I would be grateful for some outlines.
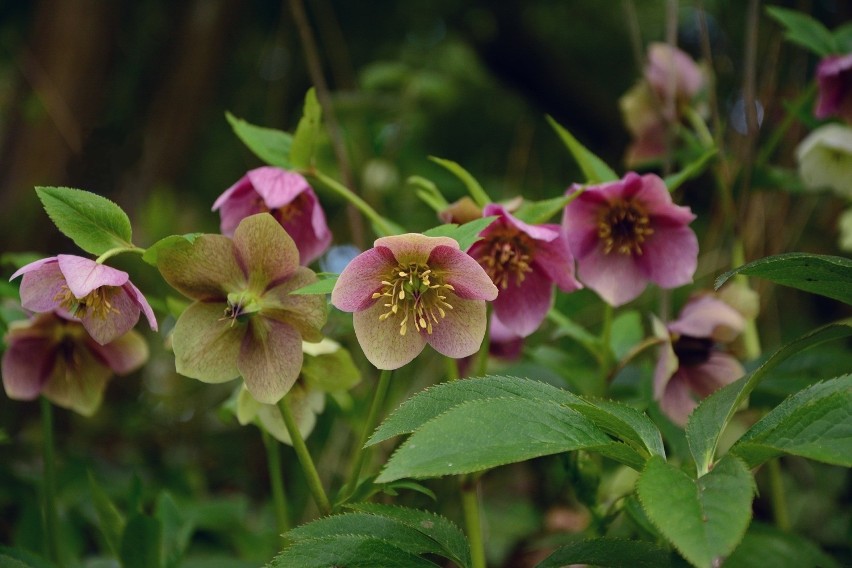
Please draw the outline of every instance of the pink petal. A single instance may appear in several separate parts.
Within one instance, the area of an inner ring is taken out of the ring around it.
[[[321,329],[327,320],[327,304],[324,296],[312,294],[305,295],[289,293],[294,290],[308,285],[317,281],[317,277],[309,268],[300,267],[285,281],[272,288],[263,295],[260,314],[265,317],[270,318],[293,327],[300,333],[303,340],[314,342],[322,340]]]
[[[6,339],[8,346],[2,357],[2,378],[5,391],[9,398],[17,400],[32,400],[38,397],[54,369],[57,353],[57,345],[52,335],[50,322],[56,318],[51,314],[46,314],[47,320],[37,320],[26,327],[11,327]]]
[[[852,99],[852,83],[849,78],[852,73],[852,53],[844,55],[832,55],[823,59],[818,66],[816,75],[819,83],[819,99],[814,113],[816,117],[821,119],[843,114],[844,100]]]
[[[82,299],[94,290],[103,286],[122,286],[130,279],[127,273],[95,262],[86,258],[70,255],[61,255],[57,257],[60,269],[66,280],[70,290],[77,299]]]
[[[672,200],[671,195],[662,179],[652,173],[641,177],[642,185],[635,198],[645,208],[647,213],[651,218],[653,226],[663,225],[686,225],[692,222],[696,217],[691,211],[689,207],[675,205]]]
[[[425,262],[434,248],[440,245],[458,249],[459,245],[454,239],[447,237],[431,237],[416,233],[410,233],[401,235],[378,238],[374,243],[374,247],[388,247],[399,263],[405,265],[412,262],[417,263]]]
[[[648,275],[648,279],[654,282],[662,288],[672,288],[692,282],[693,276],[697,267],[698,243],[695,233],[686,226],[672,227],[665,227],[655,226],[655,232],[643,243],[643,255],[634,257],[644,273]]]
[[[663,413],[676,424],[681,427],[685,427],[688,421],[688,417],[698,404],[693,398],[685,380],[679,376],[680,372],[678,372],[667,385],[661,399],[659,399],[659,405]]]
[[[47,257],[49,258],[40,259],[30,263],[20,268],[15,272],[12,275],[9,280],[13,280],[19,276],[36,270],[47,264],[50,264],[58,262],[57,257]]]
[[[703,86],[704,82],[704,76],[701,69],[689,55],[677,48],[665,43],[655,42],[650,45],[648,51],[648,63],[645,68],[645,77],[659,95],[665,98],[669,94],[681,99],[694,97]]]
[[[724,302],[709,295],[703,295],[690,300],[682,309],[678,319],[668,325],[670,331],[683,335],[700,338],[710,338],[720,342],[730,342],[743,331],[745,324],[745,319],[739,312]]]
[[[306,266],[318,258],[326,251],[332,240],[332,235],[327,225],[324,213],[313,191],[309,187],[303,194],[303,199],[296,203],[304,205],[304,209],[281,224],[294,241],[299,251],[301,265]]]
[[[108,367],[118,375],[126,375],[138,369],[147,361],[149,353],[148,346],[141,334],[131,331],[106,345],[101,345],[94,341],[87,343],[87,347]]]
[[[563,234],[559,234],[558,238],[552,241],[544,243],[538,243],[533,260],[533,270],[543,272],[550,280],[554,281],[561,290],[569,292],[579,289],[583,286],[576,280],[574,273],[574,257],[568,244],[567,240]]]
[[[150,328],[154,331],[158,331],[158,325],[152,309],[147,300],[139,289],[129,281],[124,287],[124,288],[131,298],[139,307],[144,314],[149,324]]]
[[[126,333],[137,323],[140,313],[140,308],[123,287],[119,288],[110,288],[107,293],[111,306],[111,312],[104,315],[90,309],[86,310],[80,318],[82,324],[93,339],[102,345],[112,342]]]
[[[362,350],[367,359],[378,369],[391,370],[399,368],[414,359],[423,349],[426,343],[425,332],[421,334],[416,332],[409,321],[408,332],[404,335],[400,335],[399,317],[393,317],[380,321],[379,316],[388,310],[380,302],[376,302],[370,307],[352,314],[355,333]]]
[[[389,248],[381,245],[357,255],[344,269],[340,275],[331,294],[331,301],[334,306],[342,311],[353,312],[364,310],[376,302],[371,296],[381,288],[381,282],[398,263]]]
[[[654,336],[662,340],[662,342],[659,347],[658,357],[653,376],[653,391],[655,400],[661,400],[669,382],[679,367],[677,356],[674,351],[669,332],[665,325],[657,318],[652,315],[651,320]]]
[[[551,241],[558,237],[558,232],[547,226],[541,225],[532,225],[525,223],[512,215],[501,205],[493,203],[485,206],[482,217],[495,216],[499,216],[499,218],[480,233],[481,236],[486,236],[502,224],[513,227],[534,239],[540,241]]]
[[[684,379],[695,392],[702,398],[708,396],[717,390],[741,378],[745,373],[744,368],[732,355],[718,351],[713,351],[706,362],[692,367],[682,367],[681,371],[684,373]]]
[[[48,262],[38,261],[19,270],[16,274],[23,274],[20,290],[21,304],[25,309],[35,312],[50,312],[60,305],[57,299],[62,291],[63,286],[66,286],[66,281],[60,270],[58,261]]]
[[[455,247],[440,245],[434,248],[428,258],[427,263],[431,270],[444,277],[444,282],[453,286],[455,295],[467,299],[494,300],[497,296],[498,290],[482,267],[476,260],[468,254],[461,251],[456,243]]]
[[[602,208],[606,206],[606,201],[601,193],[595,188],[589,188],[565,207],[563,215],[562,230],[571,251],[576,258],[586,256],[596,247],[599,241],[598,232],[598,217]]]
[[[285,324],[262,317],[254,317],[249,324],[249,329],[243,339],[238,359],[238,368],[252,397],[262,404],[275,404],[288,392],[298,378],[303,358],[301,336],[297,330]]]
[[[608,254],[604,254],[602,247],[598,246],[596,250],[584,257],[577,259],[578,265],[577,274],[579,279],[587,287],[592,289],[608,303],[615,307],[622,305],[638,297],[646,287],[648,280],[648,276],[645,272],[634,260],[633,256],[612,252]]]
[[[246,175],[254,189],[263,199],[268,209],[277,209],[289,204],[303,192],[311,189],[306,179],[300,174],[283,170],[275,167],[266,166],[251,170]]]
[[[494,302],[494,313],[511,332],[521,337],[526,337],[537,330],[551,306],[553,295],[553,286],[551,281],[544,275],[538,272],[528,273],[520,286],[512,285],[504,289],[500,289],[498,296]]]
[[[266,211],[262,198],[254,189],[246,175],[221,195],[214,204],[212,210],[220,209],[220,216],[221,220],[220,227],[222,234],[231,236],[241,220],[251,215]]]
[[[270,214],[262,213],[243,219],[234,232],[234,243],[239,258],[249,276],[249,288],[258,294],[267,290],[269,286],[285,279],[299,267],[299,253],[292,239]]]
[[[433,334],[421,333],[422,337],[439,353],[452,358],[463,358],[474,354],[480,349],[486,330],[486,310],[484,300],[466,300],[449,294],[446,301],[452,305],[454,309],[446,311],[446,317],[433,326]]]

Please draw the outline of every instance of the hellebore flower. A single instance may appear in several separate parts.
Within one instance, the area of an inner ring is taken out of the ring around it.
[[[682,102],[689,101],[704,87],[705,77],[703,71],[690,56],[681,50],[664,43],[654,42],[648,48],[647,63],[644,70],[645,79],[660,99],[664,101],[668,99],[671,92],[675,97],[676,101]],[[675,117],[667,117],[671,119]]]
[[[299,252],[301,264],[306,266],[325,252],[332,240],[332,235],[327,225],[325,215],[313,190],[302,175],[277,168],[267,166],[251,170],[219,197],[212,206],[213,211],[220,210],[221,232],[230,237],[242,219],[253,214],[268,212],[280,223],[295,242]]]
[[[316,342],[322,339],[320,331],[326,320],[326,298],[316,295],[290,295],[292,291],[317,281],[312,270],[299,266],[298,250],[292,239],[270,214],[263,213],[247,217],[238,224],[232,239],[222,235],[201,235],[192,242],[184,241],[161,251],[158,256],[158,268],[167,282],[183,294],[195,300],[177,319],[172,339],[178,373],[210,383],[225,382],[242,376],[250,393],[259,402],[273,404],[282,398],[296,381],[303,363],[302,340]]]
[[[807,188],[815,190],[829,188],[842,197],[852,199],[852,128],[838,124],[826,124],[811,132],[799,145],[796,151],[799,167],[799,174]]]
[[[2,363],[3,386],[8,397],[17,400],[33,400],[42,394],[56,405],[67,408],[86,416],[91,416],[101,404],[107,380],[114,374],[125,375],[141,367],[148,358],[148,347],[140,334],[132,330],[110,342],[102,344],[94,340],[79,321],[68,319],[56,312],[45,312],[34,316],[31,320],[12,322],[5,339],[8,347],[3,356]]]
[[[745,325],[745,319],[737,310],[710,295],[703,295],[691,299],[683,308],[678,319],[665,326],[658,320],[653,320],[655,335],[664,340],[654,374],[654,397],[659,403],[661,409],[676,425],[685,426],[689,415],[697,405],[699,400],[708,396],[716,390],[742,377],[745,370],[734,357],[720,349],[722,343],[730,343],[741,333]]]
[[[485,301],[497,298],[497,289],[482,267],[472,258],[460,250],[457,241],[446,237],[430,237],[418,234],[406,234],[376,239],[373,248],[357,256],[342,272],[332,292],[331,301],[340,310],[354,312],[353,319],[356,336],[367,359],[377,368],[389,370],[399,368],[416,357],[427,343],[446,356],[460,358],[473,354],[479,349],[486,329]]]
[[[819,86],[819,96],[815,112],[817,118],[826,118],[836,116],[841,118],[848,122],[852,122],[852,53],[842,55],[832,55],[825,58],[819,63],[817,70],[817,78]]]
[[[495,220],[478,235],[482,238],[471,246],[468,252],[484,269],[499,290],[497,298],[494,302],[494,314],[510,332],[525,338],[538,328],[551,306],[555,282],[564,292],[571,292],[582,287],[574,277],[574,260],[565,237],[561,234],[559,225],[529,225],[512,216],[502,205],[490,204],[483,209],[483,216],[497,216]]]
[[[324,409],[326,392],[343,392],[355,386],[361,378],[358,370],[347,351],[341,348],[339,344],[329,339],[323,339],[319,344],[303,343],[305,360],[298,380],[293,386],[284,401],[290,407],[302,438],[306,438],[312,431],[316,423],[317,417]],[[283,443],[292,445],[292,441],[277,405],[260,403],[254,399],[244,385],[240,387],[236,402],[236,416],[241,425],[255,423]]]
[[[21,302],[25,309],[39,313],[56,311],[65,316],[79,320],[94,340],[103,345],[111,342],[127,333],[139,321],[140,313],[144,313],[152,330],[158,330],[157,322],[150,306],[138,288],[131,283],[127,273],[95,262],[86,258],[70,255],[59,255],[33,262],[21,268],[12,275],[11,280],[23,274],[20,288]]]
[[[641,176],[631,172],[621,180],[588,187],[565,207],[563,218],[563,230],[578,265],[577,276],[582,283],[596,292],[610,305],[619,306],[637,298],[650,280],[663,288],[672,288],[691,282],[697,265],[698,243],[695,234],[687,225],[696,218],[688,207],[675,205],[662,179],[652,174]],[[568,194],[582,190],[581,186],[575,185],[568,189]]]

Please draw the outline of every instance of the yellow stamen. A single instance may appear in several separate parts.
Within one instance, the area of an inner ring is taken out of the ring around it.
[[[382,286],[379,291],[372,294],[372,299],[386,298],[387,302],[382,305],[389,310],[379,315],[379,321],[384,321],[393,316],[402,316],[399,325],[399,333],[403,336],[407,334],[409,320],[417,332],[424,331],[428,334],[433,333],[433,323],[438,324],[446,315],[445,309],[453,309],[447,301],[447,296],[441,293],[444,290],[453,291],[452,285],[443,283],[443,278],[427,266],[418,263],[396,266],[389,274],[388,279],[380,281]]]
[[[650,226],[650,218],[642,205],[634,201],[625,201],[620,199],[612,202],[600,212],[598,219],[598,236],[602,241],[605,255],[614,251],[619,254],[641,256],[643,252],[642,246],[647,237],[655,232]]]

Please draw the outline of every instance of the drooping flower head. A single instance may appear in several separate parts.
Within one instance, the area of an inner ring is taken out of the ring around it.
[[[815,112],[817,118],[839,117],[852,124],[852,53],[842,55],[831,55],[823,59],[819,64],[817,70],[817,78],[819,86],[819,96]]]
[[[212,211],[219,210],[221,219],[221,233],[231,236],[242,219],[253,214],[268,212],[280,223],[295,242],[299,252],[301,264],[306,266],[323,254],[331,243],[332,235],[327,225],[325,215],[313,190],[302,175],[274,167],[266,166],[249,171],[215,201]]]
[[[839,196],[852,199],[852,127],[833,123],[821,126],[809,134],[798,146],[796,152],[800,176],[806,188],[816,190],[830,188]]]
[[[665,102],[672,94],[679,103],[686,102],[695,97],[704,86],[706,81],[703,71],[689,55],[681,50],[666,43],[655,42],[650,44],[648,48],[647,61],[644,71],[645,79],[660,99]],[[675,117],[667,117],[671,120]]]
[[[263,213],[247,217],[238,224],[232,239],[222,235],[201,235],[192,242],[184,241],[159,253],[157,262],[160,272],[169,284],[194,301],[181,315],[175,325],[172,340],[178,372],[186,376],[213,383],[224,382],[242,376],[253,397],[263,403],[274,404],[287,393],[298,377],[303,361],[302,340],[316,342],[322,339],[320,331],[326,320],[325,297],[314,295],[294,295],[289,293],[316,281],[313,271],[299,265],[299,254],[293,240],[271,215]]]
[[[486,328],[485,300],[493,300],[497,295],[497,289],[481,266],[470,256],[461,251],[456,241],[446,237],[430,237],[418,234],[407,234],[376,239],[373,248],[357,256],[341,273],[332,293],[331,302],[340,310],[352,312],[355,332],[364,354],[372,364],[381,369],[396,369],[407,363],[419,354],[427,342],[444,355],[455,358],[465,357],[479,350]]]
[[[79,256],[69,255],[60,255],[39,260],[24,266],[13,274],[11,279],[23,275],[20,288],[21,302],[25,309],[39,313],[57,311],[69,318],[77,318],[96,342],[103,345],[111,342],[127,333],[138,322],[141,312],[145,315],[152,330],[158,329],[153,311],[139,289],[131,283],[127,273]]]
[[[483,216],[497,216],[495,220],[479,234],[481,239],[472,245],[468,252],[484,269],[499,290],[497,298],[494,302],[494,314],[511,333],[525,338],[538,328],[551,306],[554,290],[554,283],[567,293],[582,287],[574,277],[574,259],[558,224],[532,225],[523,222],[512,215],[500,204],[489,204],[484,208]]]
[[[723,350],[723,345],[732,342],[742,331],[745,325],[745,318],[739,312],[724,302],[710,295],[700,295],[690,300],[681,311],[679,318],[665,326],[657,320],[653,320],[655,335],[663,340],[654,375],[654,398],[659,402],[661,410],[676,424],[685,426],[689,415],[701,400],[716,390],[742,377],[744,373],[742,365],[731,355]]]
[[[652,174],[641,176],[631,172],[621,180],[583,188],[577,185],[569,187],[568,194],[583,190],[564,210],[563,230],[578,265],[577,276],[582,283],[596,292],[610,305],[619,306],[634,299],[642,293],[649,281],[665,288],[672,288],[691,282],[697,265],[698,243],[695,234],[687,225],[696,218],[688,207],[675,205],[662,179]]]
[[[87,416],[92,415],[100,406],[107,381],[114,374],[125,375],[141,367],[148,358],[148,347],[141,335],[132,330],[105,344],[95,341],[80,321],[66,318],[55,311],[35,315],[32,319],[15,322],[10,326],[5,339],[8,347],[3,356],[2,363],[3,385],[8,398],[19,400],[33,400],[42,394],[55,404]]]

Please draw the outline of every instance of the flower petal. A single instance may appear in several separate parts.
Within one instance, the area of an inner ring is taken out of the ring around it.
[[[286,280],[268,291],[262,298],[261,315],[289,325],[297,330],[305,341],[317,342],[322,339],[321,329],[327,320],[327,304],[324,296],[313,294],[289,294],[295,290],[317,281],[317,277],[310,269],[303,267],[298,267],[296,271]]]
[[[648,275],[648,279],[654,282],[662,288],[673,288],[692,282],[697,265],[698,243],[695,233],[686,226],[663,227],[657,226],[654,233],[644,242],[643,255],[636,257],[636,263],[642,268],[642,272]]]
[[[678,361],[677,356],[674,351],[669,332],[665,325],[656,317],[652,313],[651,320],[652,328],[654,337],[663,340],[659,347],[659,353],[653,376],[653,386],[654,398],[658,400],[662,399],[668,384],[672,377],[678,369]]]
[[[138,321],[140,313],[140,308],[123,287],[107,287],[108,300],[111,305],[110,312],[106,314],[90,309],[85,310],[80,317],[80,321],[94,340],[102,345],[109,343],[127,333]]]
[[[124,287],[125,290],[134,302],[141,310],[144,314],[149,324],[150,328],[154,331],[158,331],[158,325],[155,316],[151,307],[147,300],[139,289],[129,281]]]
[[[401,367],[415,358],[422,350],[426,343],[425,338],[410,327],[405,335],[400,334],[399,320],[395,318],[388,318],[381,322],[378,317],[388,310],[379,302],[375,302],[371,307],[353,314],[353,321],[355,333],[362,350],[367,359],[378,369],[391,370]]]
[[[15,325],[8,332],[6,340],[8,346],[2,357],[2,378],[5,391],[9,398],[17,400],[32,400],[38,397],[53,372],[57,354],[57,345],[52,332],[52,327],[57,318],[52,314],[45,314],[32,321]]]
[[[221,383],[237,378],[240,374],[237,363],[243,338],[246,334],[247,325],[238,323],[232,324],[232,320],[225,320],[223,316],[226,304],[195,302],[188,307],[177,320],[172,337],[177,373],[209,383]]]
[[[248,330],[243,339],[238,358],[238,368],[252,397],[263,404],[275,404],[288,392],[298,378],[303,359],[301,337],[298,331],[291,326],[257,315],[249,321]]]
[[[681,427],[685,427],[689,416],[693,410],[697,407],[698,403],[692,396],[686,381],[680,375],[679,370],[668,383],[662,396],[659,400],[659,405],[662,412],[668,416],[670,420]]]
[[[341,311],[354,312],[364,310],[376,302],[371,296],[381,288],[381,281],[390,270],[396,266],[397,262],[390,249],[383,246],[377,246],[356,256],[342,271],[335,285],[331,295],[331,303]]]
[[[138,369],[148,360],[149,352],[148,346],[142,335],[132,330],[117,339],[105,345],[101,345],[94,341],[87,343],[88,348],[93,351],[98,358],[115,373],[119,375],[126,375]]]
[[[59,307],[58,299],[66,282],[57,261],[47,262],[52,259],[44,259],[19,270],[16,274],[23,274],[20,290],[21,304],[25,309],[35,312],[49,312]],[[27,270],[30,266],[34,268]]]
[[[298,429],[303,439],[307,438],[314,428],[316,421],[317,412],[321,411],[324,406],[325,395],[320,391],[301,388],[298,382],[285,399],[285,403],[289,406]],[[281,442],[288,445],[292,445],[292,441],[277,405],[260,404],[258,410],[258,417],[262,427],[274,437]]]
[[[249,289],[258,294],[262,293],[277,282],[286,278],[299,267],[299,252],[293,240],[271,215],[264,213],[248,217],[242,220],[234,232],[234,244],[240,259],[248,274],[249,280]]]
[[[422,335],[435,350],[444,355],[453,358],[463,358],[474,354],[480,349],[486,330],[486,313],[485,302],[481,300],[468,300],[449,294],[446,301],[453,306],[453,310],[447,310],[445,318],[433,327],[433,333]]]
[[[374,247],[386,247],[391,250],[398,263],[405,265],[411,262],[422,263],[426,261],[434,248],[441,245],[459,249],[458,242],[448,237],[432,237],[414,233],[378,238],[374,243]]]
[[[71,255],[57,255],[59,267],[65,277],[68,287],[77,299],[82,299],[94,290],[103,286],[122,286],[130,279],[127,273],[96,262],[87,258]]]
[[[533,271],[542,272],[562,290],[566,292],[571,292],[583,287],[576,279],[574,273],[574,258],[564,234],[559,234],[558,238],[549,242],[538,242],[532,265]]]
[[[677,320],[667,325],[670,331],[683,335],[700,338],[710,338],[719,342],[731,342],[743,331],[745,324],[745,319],[739,312],[724,302],[709,295],[702,295],[691,300],[683,307]]]
[[[717,390],[741,378],[745,373],[744,368],[732,355],[718,351],[713,351],[706,362],[692,367],[683,367],[684,378],[692,389],[703,398],[710,395]]]
[[[107,382],[112,375],[112,371],[97,360],[92,353],[82,344],[75,344],[74,356],[63,359],[58,359],[54,372],[46,384],[42,394],[55,404],[62,407],[70,409],[85,416],[92,416],[101,404]]]
[[[445,283],[452,285],[456,296],[467,299],[488,300],[494,300],[497,296],[498,290],[482,267],[474,258],[460,250],[457,245],[455,247],[440,245],[434,248],[428,258],[427,264],[433,271],[443,276]]]
[[[686,225],[692,222],[696,217],[689,207],[674,204],[670,193],[663,180],[654,174],[648,174],[641,177],[641,186],[636,194],[635,198],[645,209],[651,220],[652,226],[656,228],[661,225]]]
[[[595,251],[582,258],[577,259],[578,265],[577,274],[580,281],[593,290],[608,303],[615,307],[622,305],[634,299],[640,295],[647,285],[648,276],[637,264],[632,256],[616,253],[605,254],[600,244]]]
[[[483,211],[483,217],[494,216],[500,216],[497,220],[483,230],[480,234],[484,238],[489,232],[499,229],[500,224],[510,226],[526,234],[535,240],[548,242],[558,238],[558,232],[545,225],[531,225],[524,222],[510,214],[505,207],[499,204],[487,204]]]
[[[309,188],[302,194],[302,199],[299,203],[304,208],[281,224],[293,239],[299,251],[301,265],[306,266],[322,255],[329,246],[332,240],[332,234],[328,227],[324,213],[313,190]]]
[[[245,175],[254,189],[262,198],[268,209],[277,209],[289,204],[302,193],[310,189],[310,186],[305,178],[300,174],[269,166],[264,166],[250,171]]]
[[[246,277],[236,258],[233,242],[227,237],[220,235],[200,235],[193,242],[181,241],[159,253],[157,261],[158,268],[165,280],[173,287],[183,294],[193,299],[204,301],[223,300],[229,292],[244,289]]]
[[[510,284],[506,289],[501,289],[498,296],[494,302],[494,313],[509,330],[520,337],[526,337],[537,330],[550,308],[553,297],[553,284],[542,272],[534,272],[528,273],[520,285]]]
[[[263,212],[267,210],[260,195],[255,191],[247,177],[243,176],[240,180],[233,185],[218,198],[212,207],[213,211],[220,210],[220,231],[225,235],[231,236],[241,220],[251,215]]]

